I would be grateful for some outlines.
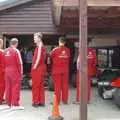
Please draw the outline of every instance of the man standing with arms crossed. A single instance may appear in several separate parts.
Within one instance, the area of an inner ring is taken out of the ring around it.
[[[20,106],[19,99],[20,101],[20,89],[21,85],[22,73],[22,61],[20,53],[18,49],[17,50],[18,43],[18,39],[16,38],[12,38],[10,42],[10,47],[6,49],[5,48],[4,55],[4,60],[5,76],[5,85],[6,89],[5,87],[6,93],[6,101],[9,107],[11,107],[13,109],[24,109],[24,107]]]
[[[35,33],[34,36],[34,43],[35,43],[37,47],[35,49],[33,58],[32,63],[32,68],[31,72],[32,80],[32,104],[34,107],[45,106],[45,95],[44,84],[44,80],[46,69],[46,62],[45,64],[46,56],[46,51],[42,41],[42,37],[43,37],[42,33]]]
[[[50,55],[52,63],[51,64],[52,70],[52,74],[54,85],[55,93],[57,97],[58,102],[60,105],[61,98],[61,94],[62,96],[62,100],[63,104],[67,104],[68,102],[68,95],[69,79],[69,71],[70,51],[66,46],[65,48],[65,39],[64,37],[60,37],[59,40],[59,46],[55,48],[52,50]]]

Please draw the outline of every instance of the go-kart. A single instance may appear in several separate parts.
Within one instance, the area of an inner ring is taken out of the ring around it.
[[[98,82],[98,92],[99,96],[103,99],[113,99],[114,102],[116,106],[120,108],[120,70],[116,70],[114,71],[110,69],[107,69],[103,71],[99,77]]]

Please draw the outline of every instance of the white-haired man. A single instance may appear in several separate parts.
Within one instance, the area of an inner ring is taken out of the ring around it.
[[[34,43],[36,44],[36,48],[35,49],[33,58],[32,63],[32,68],[31,72],[32,78],[32,104],[34,107],[43,106],[45,105],[45,97],[44,82],[44,78],[46,70],[46,65],[45,61],[46,57],[46,51],[42,41],[42,37],[43,37],[42,33],[35,33],[34,36]]]

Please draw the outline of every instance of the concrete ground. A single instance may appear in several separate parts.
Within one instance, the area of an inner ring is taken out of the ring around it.
[[[21,110],[13,111],[9,109],[0,109],[0,120],[48,120],[48,118],[51,114],[51,107],[50,103],[52,100],[52,92],[46,91],[46,105],[45,107],[33,108],[31,105],[31,91],[29,90],[22,90],[21,98],[21,102],[22,104],[25,108],[25,110]],[[93,88],[92,91],[92,97],[91,104],[88,105],[88,120],[120,120],[120,109],[119,109],[114,105],[112,100],[103,100],[98,97],[97,92],[95,88]],[[75,98],[75,89],[71,89],[70,92],[70,94],[69,105],[65,105],[61,104],[60,107],[60,112],[62,117],[63,115],[64,119],[65,120],[79,120],[78,118],[79,110],[79,106],[77,105],[72,104],[72,100],[73,102]]]

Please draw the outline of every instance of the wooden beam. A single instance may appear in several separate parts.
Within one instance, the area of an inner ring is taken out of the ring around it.
[[[120,6],[120,0],[87,0],[87,5],[90,6]],[[56,4],[56,5],[67,6],[78,6],[79,0],[55,0]]]
[[[63,7],[59,6],[55,9],[54,14],[55,12],[55,22],[57,26],[59,26],[61,21],[61,14],[62,8]]]
[[[112,18],[120,16],[120,12],[119,7],[104,7],[104,10],[103,7],[88,7],[88,17],[95,18],[99,17],[108,18]],[[79,15],[78,10],[79,9],[72,10],[71,8],[69,9],[70,8],[66,9],[63,8],[62,18],[64,19],[65,18],[72,18],[70,19],[76,18],[77,19]],[[94,9],[95,8],[97,9]]]
[[[52,7],[53,15],[53,19],[55,23],[56,26],[59,26],[61,21],[62,7],[63,6],[57,5],[55,4],[55,0],[52,0]]]
[[[87,98],[88,100],[87,95],[88,97],[87,92],[87,82],[88,84],[87,79],[87,0],[79,0],[79,50],[80,58],[80,62],[79,69],[80,67],[79,73],[80,76],[79,79],[80,86],[79,84],[80,90],[80,119],[78,120],[87,120]]]
[[[69,6],[69,5],[72,6],[78,6],[78,0],[54,0],[55,5],[58,6]],[[67,5],[67,4],[68,4],[68,5]]]
[[[120,6],[120,1],[112,0],[87,0],[87,6],[91,6],[95,9],[92,9],[91,7],[88,8],[89,16],[87,17],[108,17],[110,18],[119,16],[119,11],[118,13],[116,9],[113,9],[116,6]],[[54,20],[56,25],[59,26],[61,21],[61,17],[65,17],[66,16],[67,18],[67,14],[71,13],[69,14],[72,14],[68,16],[71,17],[73,17],[71,16],[76,17],[78,14],[78,12],[76,12],[78,8],[78,6],[79,0],[53,0],[53,10]],[[111,9],[110,5],[111,6],[113,6],[113,8],[112,9],[114,10],[110,10],[108,13],[108,11],[109,7]],[[97,7],[100,9],[96,9]],[[113,11],[115,10],[115,12]]]
[[[88,6],[120,6],[120,1],[118,0],[88,0],[88,4],[87,2]]]

